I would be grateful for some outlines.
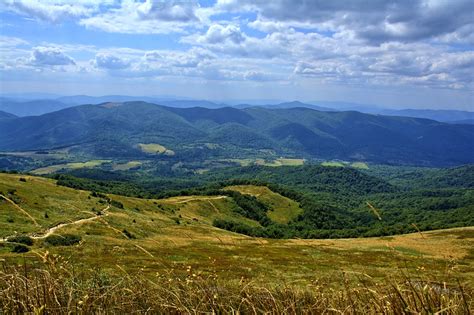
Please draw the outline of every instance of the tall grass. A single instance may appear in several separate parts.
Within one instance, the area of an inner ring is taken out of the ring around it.
[[[165,274],[130,274],[123,270],[121,276],[113,275],[98,270],[92,271],[79,270],[59,256],[44,255],[42,262],[33,264],[25,261],[20,264],[13,264],[3,261],[0,273],[0,313],[11,314],[64,314],[68,313],[87,314],[93,313],[104,314],[116,313],[120,314],[143,313],[228,313],[323,314],[469,314],[474,305],[472,301],[472,290],[454,279],[452,283],[434,281],[434,279],[415,277],[404,275],[378,280],[365,276],[355,279],[342,275],[340,279],[330,283],[317,282],[311,287],[270,287],[263,284],[225,281],[220,279],[216,274],[199,275],[190,268],[180,273],[171,270]]]

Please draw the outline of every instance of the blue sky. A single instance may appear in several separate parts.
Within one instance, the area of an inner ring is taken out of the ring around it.
[[[0,5],[0,93],[42,92],[66,95],[80,94],[97,95],[117,94],[138,95],[168,95],[216,100],[237,99],[271,99],[313,101],[322,100],[367,103],[396,108],[438,108],[474,110],[474,0],[347,0],[343,1],[315,0],[239,0],[176,1],[130,0],[1,0]]]

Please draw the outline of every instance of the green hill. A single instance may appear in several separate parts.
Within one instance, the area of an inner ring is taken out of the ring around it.
[[[270,152],[273,157],[281,155],[325,159],[340,159],[395,164],[432,165],[459,165],[473,162],[474,127],[467,125],[452,125],[424,119],[368,115],[356,112],[322,112],[305,108],[280,109],[254,108],[239,109],[231,108],[208,109],[202,108],[172,108],[141,102],[107,103],[98,106],[86,105],[70,108],[40,116],[0,120],[0,150],[45,150],[54,148],[75,146],[76,153],[84,153],[96,158],[110,158],[139,157],[144,155],[137,148],[138,143],[158,143],[176,152],[175,161],[182,161],[192,157],[201,161],[211,158],[242,158]],[[211,143],[220,149],[201,149],[204,143]]]

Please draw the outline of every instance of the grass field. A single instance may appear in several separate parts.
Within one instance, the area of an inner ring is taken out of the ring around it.
[[[139,145],[138,143],[139,148],[144,152],[150,154],[157,154],[174,155],[175,153],[174,151],[170,150],[163,146],[159,144],[155,143],[144,144],[140,143]]]
[[[110,276],[137,275],[141,277],[161,277],[186,281],[193,274],[202,278],[216,277],[231,287],[244,283],[255,285],[296,287],[304,290],[318,288],[321,283],[335,288],[344,285],[344,281],[334,281],[346,277],[355,281],[361,278],[380,281],[407,273],[419,276],[433,277],[454,286],[458,280],[470,289],[474,284],[474,250],[472,246],[474,227],[418,233],[391,237],[327,240],[309,240],[295,239],[285,240],[253,238],[215,228],[211,224],[214,218],[227,218],[255,226],[259,223],[235,214],[232,210],[236,205],[231,198],[223,196],[186,196],[157,200],[108,195],[116,204],[105,211],[107,204],[103,197],[94,197],[88,192],[57,186],[53,180],[30,176],[0,174],[0,192],[15,204],[0,198],[0,238],[19,234],[40,235],[52,227],[65,222],[71,223],[53,231],[57,235],[71,234],[80,236],[82,240],[79,244],[71,246],[53,246],[38,238],[27,253],[19,254],[10,252],[15,244],[4,241],[0,242],[0,259],[10,265],[27,261],[33,264],[39,264],[49,255],[68,262],[68,267],[80,270],[97,270]],[[285,222],[301,211],[295,202],[270,191],[266,187],[246,186],[234,186],[228,188],[257,196],[261,201],[274,206],[272,217],[274,221]],[[91,219],[73,223],[85,218]]]
[[[31,173],[38,175],[44,175],[49,174],[65,169],[72,169],[89,168],[93,168],[102,165],[102,164],[111,162],[111,160],[89,160],[91,161],[82,162],[78,162],[62,164],[59,164],[46,167],[39,168],[32,171]]]
[[[142,162],[138,161],[128,161],[130,162],[122,163],[117,163],[113,165],[112,169],[116,171],[126,171],[131,169],[136,168],[142,165]]]

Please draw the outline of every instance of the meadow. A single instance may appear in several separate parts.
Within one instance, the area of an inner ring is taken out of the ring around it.
[[[255,238],[215,228],[211,223],[216,219],[229,219],[255,226],[260,224],[233,211],[237,204],[229,196],[179,196],[161,199],[142,199],[110,194],[105,195],[58,186],[54,180],[24,175],[0,174],[0,191],[4,197],[0,202],[0,258],[3,266],[0,275],[0,308],[5,312],[45,312],[49,313],[80,312],[128,312],[134,309],[141,312],[235,311],[257,313],[273,310],[280,313],[319,312],[372,312],[397,313],[401,310],[461,314],[472,306],[472,291],[474,275],[473,227],[416,233],[389,237],[320,240]],[[264,187],[239,185],[225,188],[256,196],[260,201],[281,206],[273,209],[273,220],[288,220],[301,211],[297,203]],[[60,224],[64,224],[52,233],[64,238],[74,235],[80,240],[76,244],[65,246],[54,244],[45,235]],[[18,245],[17,239],[8,238],[14,235],[30,236],[34,241],[23,254],[14,252]]]

